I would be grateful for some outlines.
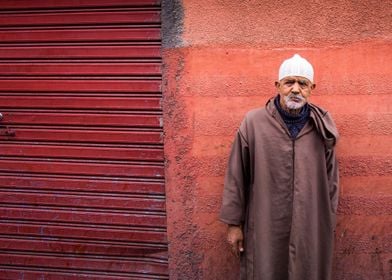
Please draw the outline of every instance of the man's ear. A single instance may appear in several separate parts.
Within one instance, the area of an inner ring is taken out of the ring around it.
[[[276,89],[279,89],[280,85],[279,81],[275,81],[275,85]]]
[[[314,90],[316,88],[316,84],[312,84],[311,89],[312,90]]]

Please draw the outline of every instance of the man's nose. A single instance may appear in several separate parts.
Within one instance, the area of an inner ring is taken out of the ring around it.
[[[292,90],[290,90],[294,93],[299,93],[300,91],[300,87],[298,83],[299,82],[295,82],[293,85]]]

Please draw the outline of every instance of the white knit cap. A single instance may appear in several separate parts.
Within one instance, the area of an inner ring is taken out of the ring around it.
[[[294,55],[294,56],[284,61],[283,62],[280,67],[279,72],[279,80],[289,76],[299,76],[304,77],[308,79],[313,83],[313,81],[314,71],[312,66],[308,61],[297,54]]]

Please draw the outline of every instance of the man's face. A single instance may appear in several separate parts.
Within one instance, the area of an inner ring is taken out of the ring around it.
[[[296,110],[302,108],[307,102],[309,95],[310,97],[311,91],[315,88],[315,84],[312,83],[306,78],[298,76],[290,76],[284,78],[278,82],[278,81],[274,83],[280,96],[281,104],[285,107],[291,110]]]

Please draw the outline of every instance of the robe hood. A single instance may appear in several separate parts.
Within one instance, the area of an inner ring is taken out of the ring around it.
[[[336,144],[339,138],[339,135],[335,124],[329,113],[321,108],[313,104],[309,103],[309,106],[311,111],[310,116],[313,120],[317,131],[323,139],[325,144],[328,149],[332,149]]]
[[[339,135],[335,124],[329,113],[325,110],[311,103],[308,103],[310,110],[310,118],[312,119],[316,129],[323,140],[326,147],[330,149],[334,148],[339,138]],[[275,97],[267,101],[266,108],[272,115],[279,114],[275,106],[273,101]]]

